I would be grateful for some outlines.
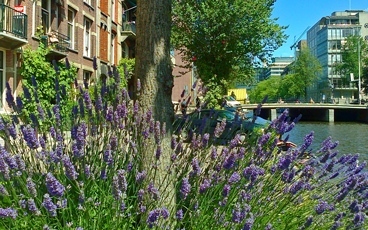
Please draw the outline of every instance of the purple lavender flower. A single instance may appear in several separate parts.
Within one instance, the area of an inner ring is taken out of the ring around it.
[[[15,125],[12,123],[7,123],[6,126],[7,126],[7,130],[9,133],[9,134],[14,140],[17,139],[17,131]]]
[[[28,199],[27,203],[29,211],[33,214],[37,216],[41,214],[41,213],[37,207],[35,202],[34,199],[30,198],[31,199]]]
[[[243,230],[251,230],[254,222],[254,219],[251,217],[247,219],[242,229]]]
[[[245,168],[243,172],[243,176],[252,182],[253,182],[260,176],[264,175],[265,170],[264,169],[254,165],[254,164],[251,165]]]
[[[201,170],[198,159],[197,158],[193,158],[192,162],[191,166],[192,165],[191,177],[192,176],[199,176],[201,172]]]
[[[154,187],[153,183],[151,182],[148,186],[147,190],[150,195],[151,195],[154,200],[158,200],[160,195],[158,189]]]
[[[232,211],[232,221],[235,223],[241,223],[244,219],[246,215],[246,212],[245,211],[240,209],[239,207],[235,207]]]
[[[110,142],[111,150],[116,150],[118,143],[118,138],[114,135],[113,134],[110,138]]]
[[[146,177],[147,174],[146,171],[141,171],[143,172],[138,172],[136,176],[136,181],[139,183],[143,182],[143,181]]]
[[[8,105],[10,108],[14,108],[15,106],[15,104],[13,95],[12,90],[8,81],[6,83],[6,100],[8,104]]]
[[[26,186],[28,190],[29,194],[30,193],[32,197],[36,197],[37,195],[36,185],[29,176],[26,180]]]
[[[1,184],[0,185],[0,195],[4,196],[8,196],[9,194],[5,187]]]
[[[155,156],[157,160],[159,160],[162,153],[162,149],[160,145],[158,145],[156,149],[156,153]]]
[[[355,226],[355,227],[359,227],[360,226],[364,223],[365,217],[365,216],[364,212],[359,212],[355,214],[354,217],[353,222]]]
[[[106,121],[111,122],[113,122],[114,118],[113,120],[114,114],[113,107],[111,106],[109,106],[106,113],[106,118],[105,116]]]
[[[84,173],[86,178],[89,179],[91,176],[91,172],[90,165],[86,164],[84,168]]]
[[[329,204],[325,201],[322,200],[316,205],[315,210],[317,214],[321,214],[325,212],[325,211],[332,210],[333,210],[333,206]]]
[[[63,163],[65,170],[66,175],[69,179],[74,180],[76,180],[77,179],[79,174],[78,173],[75,168],[68,155],[64,155],[62,158]]]
[[[179,220],[179,221],[183,219],[184,215],[183,211],[184,210],[180,209],[176,212],[176,219]]]
[[[224,161],[223,165],[223,169],[224,168],[228,170],[234,167],[235,165],[236,158],[235,154],[231,153],[229,156],[228,155]]]
[[[23,108],[24,107],[23,102],[21,98],[22,97],[17,96],[16,99],[16,106],[18,111],[21,111]]]
[[[28,202],[24,199],[20,199],[22,200],[19,200],[19,205],[22,209],[26,209],[27,203]]]
[[[58,105],[54,105],[53,107],[53,111],[55,119],[55,120],[59,127],[61,124],[61,120],[60,109]]]
[[[207,179],[204,179],[202,183],[200,185],[199,192],[202,194],[206,192],[207,190],[211,185],[211,180]]]
[[[214,136],[217,138],[219,138],[225,129],[226,125],[226,120],[224,119],[221,121],[222,122],[217,124],[214,132]]]
[[[96,70],[97,70],[98,66],[97,68],[97,59],[95,55],[93,58],[93,69]]]
[[[0,157],[0,171],[4,176],[6,180],[9,180],[10,178],[10,170],[8,165],[3,157]]]
[[[222,195],[225,197],[227,197],[229,195],[231,188],[232,187],[228,184],[225,184],[222,191]]]
[[[110,144],[107,144],[106,147],[106,151],[105,149],[103,157],[104,161],[108,164],[106,165],[112,166],[114,161]]]
[[[65,189],[65,187],[51,174],[53,173],[47,173],[46,178],[46,183],[47,189],[50,195],[52,196],[56,196],[60,197],[63,196]]]
[[[189,182],[188,178],[183,178],[181,186],[180,192],[182,199],[184,199],[185,200],[189,194],[191,189],[191,186]]]
[[[83,97],[85,105],[88,111],[89,109],[89,111],[92,110],[92,103],[89,93],[86,91],[83,92]]]
[[[152,228],[155,224],[156,226],[158,219],[159,218],[161,213],[160,209],[156,209],[151,211],[150,211],[147,218],[147,222],[146,220],[148,226],[150,227],[148,228]]]
[[[115,200],[119,200],[123,195],[123,191],[122,193],[119,182],[119,178],[118,175],[114,175],[112,181],[112,192],[115,199]]]
[[[57,207],[53,202],[50,196],[48,195],[50,194],[45,194],[44,197],[43,202],[42,204],[49,213],[49,214],[54,217],[58,214],[56,213]]]
[[[28,147],[32,149],[37,149],[39,147],[39,143],[35,133],[35,130],[29,125],[25,126],[22,126],[21,129],[24,139],[26,142]]]
[[[240,175],[238,174],[240,173],[234,172],[230,177],[228,180],[229,184],[234,184],[240,181],[241,179]]]
[[[0,218],[11,218],[16,219],[17,215],[18,215],[16,210],[12,208],[0,208]]]

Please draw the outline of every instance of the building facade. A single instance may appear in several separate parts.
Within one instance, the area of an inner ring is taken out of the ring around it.
[[[322,66],[322,72],[318,79],[307,91],[307,98],[311,97],[316,101],[322,101],[340,103],[348,103],[352,100],[358,98],[358,89],[356,86],[355,82],[352,82],[343,84],[342,78],[348,76],[341,76],[334,69],[335,64],[342,62],[341,51],[345,41],[350,35],[360,35],[366,40],[368,40],[368,12],[360,10],[348,10],[344,11],[334,12],[329,16],[322,17],[307,33],[307,37],[308,47],[313,55],[318,59]]]
[[[0,107],[0,111],[4,111],[5,99],[5,85],[8,81],[16,95],[21,89],[21,77],[19,73],[22,60],[22,51],[28,46],[35,50],[42,43],[51,48],[47,56],[48,60],[64,61],[67,57],[69,62],[77,67],[77,80],[81,82],[85,80],[92,81],[96,78],[107,76],[111,67],[117,64],[122,57],[129,58],[134,58],[135,40],[135,20],[136,0],[40,0],[36,1],[12,0],[0,0]],[[95,57],[97,61],[97,71],[93,67],[93,61]]]
[[[294,61],[294,57],[272,57],[271,60],[271,62],[267,67],[259,68],[256,70],[256,74],[257,82],[268,79],[269,77],[274,76],[279,76],[281,77],[288,66]]]

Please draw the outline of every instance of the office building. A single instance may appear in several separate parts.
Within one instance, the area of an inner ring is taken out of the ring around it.
[[[311,97],[316,101],[322,101],[323,99],[328,102],[344,103],[348,103],[350,100],[358,98],[358,89],[355,82],[347,81],[342,79],[349,79],[349,76],[342,76],[336,71],[334,69],[335,64],[342,62],[341,51],[345,41],[350,35],[360,35],[363,39],[368,40],[368,12],[360,10],[348,10],[344,11],[333,12],[330,16],[322,17],[313,27],[308,30],[307,37],[308,47],[312,53],[320,62],[323,70],[317,81],[307,91],[307,98]]]

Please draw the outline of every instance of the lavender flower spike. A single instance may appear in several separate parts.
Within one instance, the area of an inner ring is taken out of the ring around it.
[[[189,182],[188,178],[184,178],[182,181],[180,192],[182,198],[185,199],[186,199],[186,198],[190,192],[191,188],[191,186]]]
[[[58,196],[59,197],[63,196],[63,195],[65,191],[65,187],[51,174],[53,173],[48,173],[46,176],[46,185],[47,189],[50,194],[50,195],[54,196]]]
[[[17,216],[17,211],[15,209],[9,208],[0,208],[0,218],[11,218],[15,219]]]

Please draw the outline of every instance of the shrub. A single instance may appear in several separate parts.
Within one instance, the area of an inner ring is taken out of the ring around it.
[[[52,122],[49,129],[36,129],[38,123],[19,123],[17,117],[17,105],[8,90],[7,100],[15,112],[12,120],[0,119],[0,131],[7,144],[0,147],[0,227],[8,229],[40,228],[49,229],[144,229],[154,228],[185,229],[351,229],[365,229],[368,203],[367,174],[364,170],[366,163],[359,163],[357,155],[336,156],[335,148],[338,144],[329,138],[321,144],[321,149],[314,154],[308,149],[313,140],[313,132],[305,136],[305,142],[295,149],[282,151],[276,147],[277,137],[286,133],[294,127],[295,123],[288,120],[287,110],[262,133],[254,136],[256,142],[240,143],[238,135],[227,146],[214,146],[208,135],[194,135],[190,144],[185,144],[179,139],[171,137],[171,149],[162,149],[162,141],[166,134],[165,125],[155,121],[150,111],[144,114],[139,113],[139,101],[131,102],[125,89],[116,94],[110,92],[115,87],[102,82],[100,88],[95,88],[93,96],[81,87],[77,98],[78,104],[72,108],[72,127],[70,131],[63,130],[60,104],[55,104],[47,115]],[[166,192],[164,185],[146,181],[154,175],[167,178],[174,173],[176,180],[176,210],[171,210],[157,205]],[[149,168],[142,168],[141,155],[146,151],[147,143],[155,143],[156,164]],[[167,164],[167,175],[155,175],[157,166],[168,161],[161,159],[161,151],[172,151],[171,161]]]

